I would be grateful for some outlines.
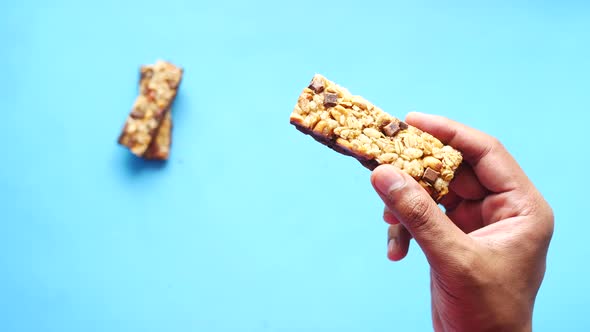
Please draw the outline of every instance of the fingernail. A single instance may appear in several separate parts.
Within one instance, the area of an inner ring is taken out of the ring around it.
[[[388,242],[388,252],[391,253],[393,252],[394,248],[398,245],[398,241],[397,237],[392,237],[394,238],[390,238]]]
[[[389,194],[389,193],[402,187],[405,183],[405,178],[399,173],[394,169],[390,169],[388,172],[383,170],[378,172],[375,181],[375,185],[380,192],[385,195]],[[394,166],[387,166],[392,168]]]

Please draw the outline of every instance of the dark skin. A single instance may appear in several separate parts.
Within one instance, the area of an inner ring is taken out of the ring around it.
[[[499,141],[489,135],[442,117],[411,112],[406,118],[406,122],[431,134],[462,152],[464,161],[451,184],[449,193],[441,202],[447,213],[441,210],[420,185],[409,176],[390,165],[379,166],[372,173],[371,182],[385,204],[384,219],[389,225],[388,257],[395,261],[403,259],[408,252],[410,239],[414,238],[426,256],[431,268],[432,321],[435,331],[531,331],[534,302],[545,272],[547,252],[554,228],[554,216],[551,208],[514,159]]]

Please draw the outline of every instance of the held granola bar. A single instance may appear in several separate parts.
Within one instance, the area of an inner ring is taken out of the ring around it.
[[[165,125],[169,128],[160,132],[160,128],[166,119],[177,93],[178,87],[182,79],[183,69],[164,61],[158,61],[152,65],[141,66],[141,73],[139,94],[127,119],[122,132],[118,140],[118,143],[127,147],[137,156],[149,158],[151,156],[157,158],[160,154],[153,152],[147,152],[153,141],[157,141],[167,144],[171,143],[168,135],[171,127],[171,120]],[[159,150],[169,150],[168,146]],[[154,151],[156,147],[149,150]]]
[[[444,145],[436,138],[386,113],[363,98],[352,94],[346,89],[337,85],[320,75],[315,75],[308,87],[304,89],[290,117],[290,123],[302,132],[311,136],[316,140],[341,153],[355,158],[371,171],[381,164],[391,164],[405,171],[421,184],[435,201],[439,201],[448,191],[449,182],[453,179],[455,171],[462,161],[462,154],[450,146]]]

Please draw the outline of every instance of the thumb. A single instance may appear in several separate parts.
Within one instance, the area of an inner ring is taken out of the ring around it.
[[[431,265],[436,265],[437,261],[443,260],[447,261],[454,253],[461,253],[472,240],[456,226],[443,212],[429,195],[411,176],[391,165],[381,165],[374,170],[371,177],[372,184],[385,204],[398,220],[402,223],[415,239],[426,255]]]

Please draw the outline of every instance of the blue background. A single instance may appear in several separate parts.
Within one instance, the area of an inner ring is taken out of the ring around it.
[[[0,5],[0,84],[2,153],[0,167],[0,331],[395,331],[431,329],[427,263],[414,242],[406,260],[396,264],[386,260],[386,226],[381,219],[382,205],[369,184],[369,172],[352,159],[332,152],[289,126],[288,117],[301,90],[317,71],[399,117],[412,110],[442,114],[501,138],[556,211],[556,229],[549,255],[547,274],[536,303],[534,325],[536,331],[588,330],[588,267],[590,222],[583,212],[589,190],[584,169],[590,162],[587,146],[590,115],[590,5],[583,1],[497,1],[491,2],[441,1],[149,1],[4,1]],[[175,124],[171,159],[166,163],[143,163],[114,143],[137,93],[138,66],[164,58],[184,67],[185,75],[173,112]]]

